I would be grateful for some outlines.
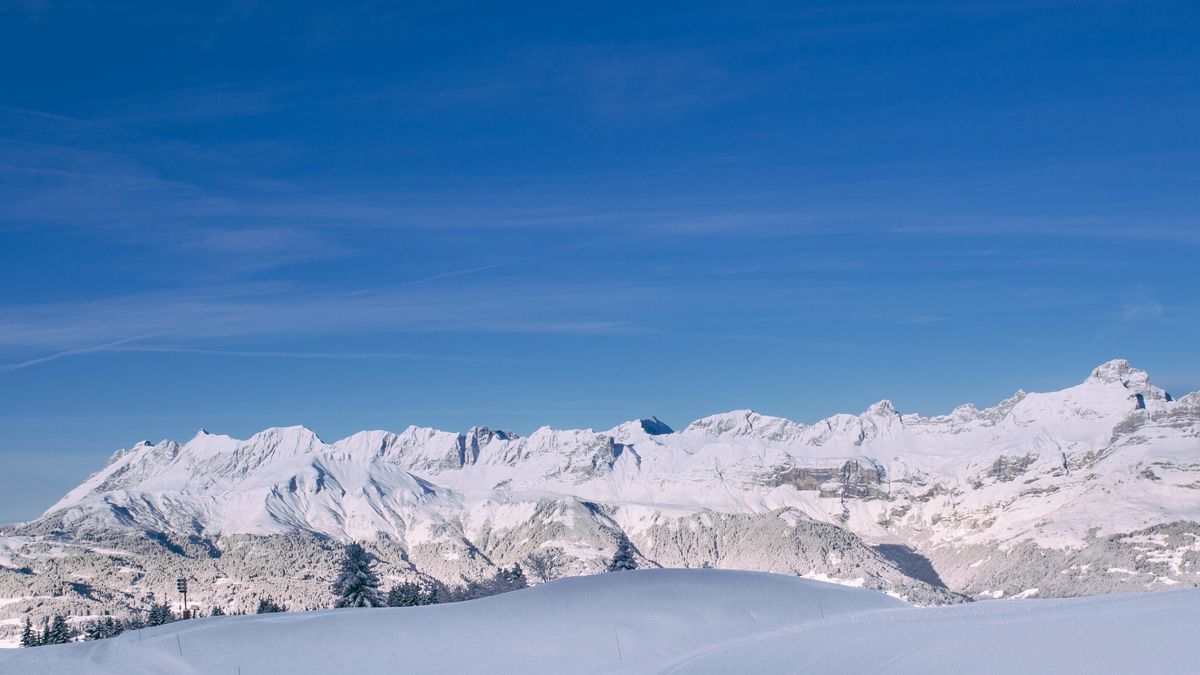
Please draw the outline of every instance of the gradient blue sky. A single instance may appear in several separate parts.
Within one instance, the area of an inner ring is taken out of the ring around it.
[[[1050,390],[1076,383],[1103,360],[1125,356],[1174,393],[1200,389],[1200,6],[1193,2],[903,2],[455,5],[427,7],[363,3],[131,3],[51,2],[3,3],[0,35],[0,522],[33,517],[120,448],[141,439],[190,438],[199,427],[243,437],[267,426],[305,423],[329,441],[363,428],[495,426],[527,432],[542,424],[599,428],[653,414],[678,427],[708,413],[746,407],[807,422],[890,397],[903,412],[942,413],[965,401],[990,405],[1018,388]]]

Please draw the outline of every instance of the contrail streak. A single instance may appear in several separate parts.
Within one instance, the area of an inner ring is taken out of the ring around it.
[[[128,338],[90,347],[67,350],[17,363],[0,365],[0,372],[9,372],[40,364],[55,361],[67,357],[111,350],[124,344],[153,337],[158,334],[153,334]]]

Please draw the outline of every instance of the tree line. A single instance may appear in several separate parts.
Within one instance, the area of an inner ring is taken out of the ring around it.
[[[385,593],[374,567],[375,557],[356,542],[345,545],[337,574],[330,588],[335,608],[400,607],[418,606],[469,600],[526,588],[529,584],[523,567],[518,563],[498,571],[493,578],[480,581],[472,580],[460,587],[439,589],[439,585],[405,581],[393,586]],[[30,618],[26,619],[20,642],[21,647],[29,647],[69,643],[81,639],[87,641],[116,637],[126,631],[161,625],[179,620],[168,602],[152,604],[144,618],[138,615],[120,619],[110,616],[88,622],[78,629],[71,627],[64,615],[46,617],[40,630],[35,629]],[[550,581],[562,572],[561,550],[551,548],[523,560],[539,581]],[[607,566],[609,572],[637,569],[637,564],[632,546],[626,539],[621,539],[615,554]],[[263,614],[289,611],[287,607],[271,598],[259,598],[255,613]],[[211,617],[226,614],[219,606],[211,611]]]
[[[77,639],[92,640],[114,637],[128,630],[134,630],[169,623],[177,619],[168,602],[153,604],[144,618],[137,615],[120,619],[110,616],[89,622],[78,629],[69,625],[65,616],[56,614],[52,617],[45,617],[41,631],[34,629],[31,618],[27,618],[21,634],[20,647],[29,647],[70,643]]]

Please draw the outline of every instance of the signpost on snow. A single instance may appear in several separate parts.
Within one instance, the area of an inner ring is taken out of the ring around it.
[[[191,612],[188,607],[187,598],[187,579],[183,577],[177,579],[177,591],[183,595],[183,610],[181,616],[181,618],[185,620],[191,618]]]

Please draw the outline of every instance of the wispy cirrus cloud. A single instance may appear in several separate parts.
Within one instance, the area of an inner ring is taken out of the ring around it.
[[[16,371],[66,358],[103,353],[169,353],[200,356],[312,360],[415,360],[461,362],[534,362],[498,356],[430,352],[308,351],[223,348],[208,346],[212,341],[288,339],[307,336],[353,336],[435,332],[597,335],[635,334],[646,331],[628,311],[634,297],[645,300],[646,290],[608,286],[515,284],[430,288],[437,280],[492,269],[500,264],[449,272],[406,284],[351,293],[285,284],[248,284],[215,288],[139,293],[88,301],[11,305],[0,310],[0,347],[11,353],[54,351],[0,365],[0,372]]]
[[[1200,314],[1200,308],[1193,305],[1172,303],[1164,304],[1150,286],[1138,285],[1121,293],[1115,308],[1101,315],[1099,327],[1093,332],[1093,339],[1102,339],[1125,333],[1143,333],[1151,330],[1186,335],[1200,335],[1200,324],[1195,320]]]
[[[1121,322],[1127,322],[1158,319],[1162,317],[1164,312],[1163,306],[1155,299],[1150,297],[1145,297],[1135,301],[1127,302],[1123,305],[1119,313]]]
[[[405,283],[351,292],[294,283],[259,283],[138,293],[87,300],[0,306],[0,347],[10,352],[53,351],[19,361],[20,368],[64,357],[106,351],[304,359],[474,359],[472,354],[307,351],[241,348],[239,344],[284,341],[314,337],[455,333],[479,336],[510,334],[630,337],[705,337],[715,340],[756,340],[801,345],[823,341],[824,326],[922,326],[934,323],[971,322],[1078,304],[1078,295],[1051,288],[1014,289],[976,284],[952,288],[932,285],[926,294],[891,294],[882,289],[878,295],[863,298],[853,283],[820,281],[780,283],[770,275],[715,281],[657,281],[534,282],[483,275],[504,263],[447,272]],[[775,317],[783,315],[796,319],[791,332],[781,333]],[[130,341],[129,334],[144,336]]]
[[[409,352],[317,352],[217,349],[180,346],[131,346],[127,341],[95,348],[87,353],[99,351],[145,353],[178,354],[259,359],[331,360],[426,361],[439,361],[463,363],[489,363],[544,364],[543,360],[494,357],[481,357],[465,355],[440,354]]]
[[[0,372],[10,372],[70,357],[113,350],[127,344],[152,337],[154,335],[146,335],[117,340],[103,344],[59,351],[54,353],[9,364],[0,364]]]
[[[291,106],[296,95],[304,92],[306,88],[301,85],[281,86],[277,84],[258,84],[219,83],[207,85],[175,89],[166,94],[150,98],[130,98],[117,100],[100,105],[94,121],[110,126],[141,128],[146,125],[182,125],[237,118],[260,116]]]
[[[646,288],[617,284],[537,284],[513,283],[430,288],[426,285],[410,288],[402,286],[350,294],[326,288],[266,283],[128,294],[87,301],[8,305],[0,313],[0,346],[14,348],[54,348],[97,350],[117,346],[130,335],[169,335],[175,339],[217,339],[230,337],[457,331],[488,333],[548,333],[609,334],[643,330],[634,319],[636,304],[651,297]],[[78,346],[99,343],[101,347]]]
[[[273,225],[261,227],[195,227],[173,226],[141,233],[129,233],[131,239],[152,243],[160,248],[220,259],[223,263],[220,267],[221,274],[228,274],[232,268],[235,275],[297,263],[335,259],[352,253],[349,249],[326,232],[313,228]]]
[[[604,173],[562,177],[535,174],[510,178],[503,185],[450,184],[417,191],[357,183],[350,186],[316,180],[259,178],[252,169],[264,154],[259,146],[225,150],[148,135],[104,122],[0,105],[0,116],[18,130],[16,138],[0,139],[0,196],[7,206],[0,214],[0,227],[104,228],[117,238],[158,244],[168,250],[229,255],[233,268],[251,271],[340,255],[342,234],[348,231],[447,230],[488,231],[521,230],[620,232],[667,237],[799,237],[838,234],[876,234],[916,240],[972,239],[1010,237],[1163,242],[1200,245],[1200,230],[1189,216],[1135,213],[1002,213],[938,204],[938,198],[900,200],[894,195],[919,194],[932,183],[970,168],[946,163],[880,167],[894,178],[821,180],[820,199],[801,190],[789,198],[725,188],[719,195],[693,194],[669,197],[646,190],[645,178],[658,179],[652,168],[625,174]],[[1052,180],[1084,169],[1069,163],[1042,168],[1037,180]],[[1027,171],[994,169],[994,182],[1019,184]],[[253,264],[235,258],[249,249],[261,253]],[[185,157],[189,171],[173,169]]]

